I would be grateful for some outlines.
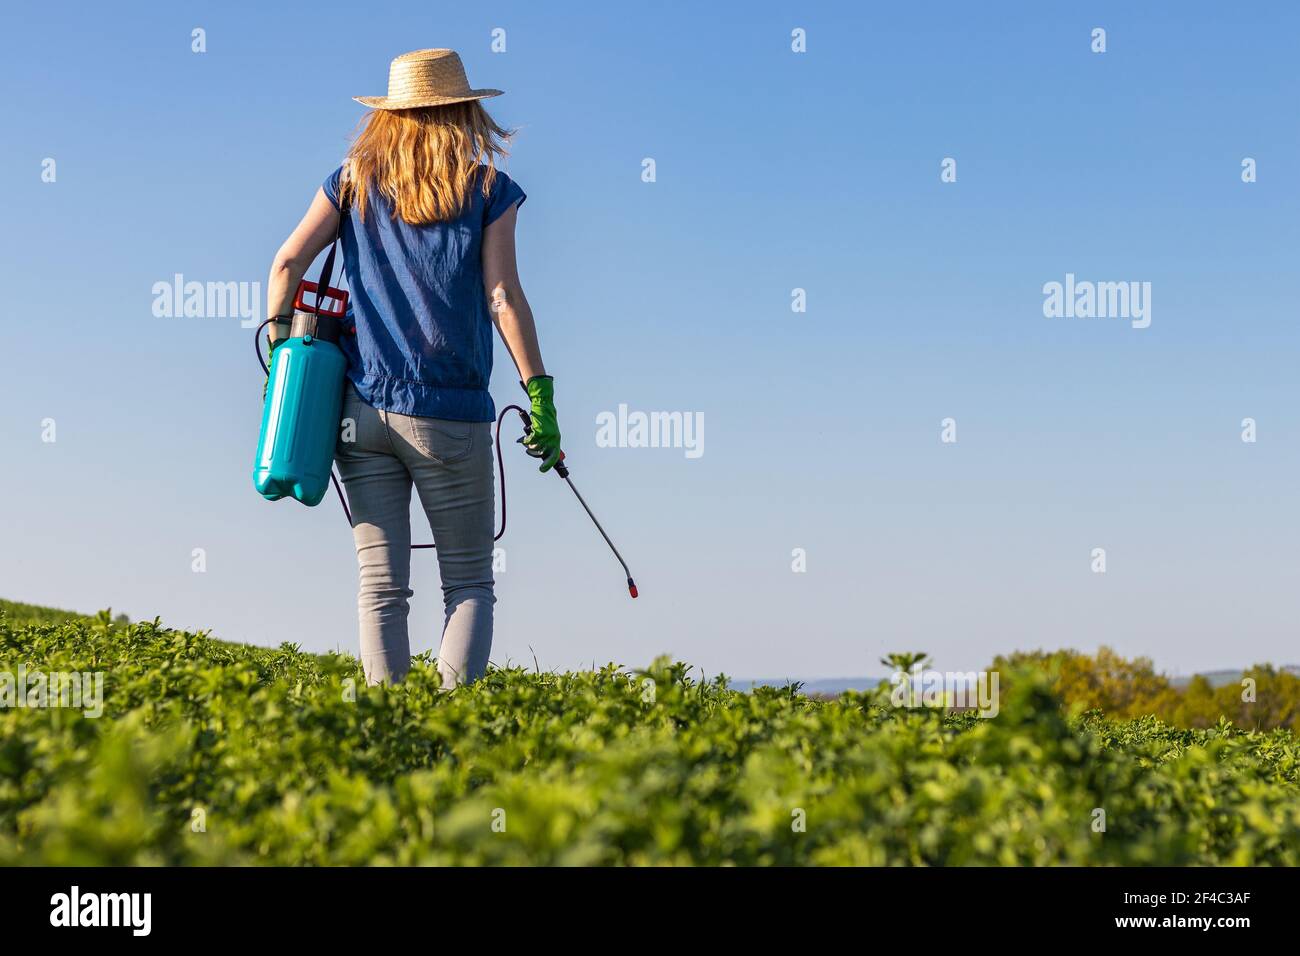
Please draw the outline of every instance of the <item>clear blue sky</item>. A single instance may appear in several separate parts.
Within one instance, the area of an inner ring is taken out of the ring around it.
[[[617,567],[565,488],[509,449],[510,516],[493,658],[568,668],[614,660],[638,666],[660,652],[738,676],[835,676],[877,672],[881,653],[922,647],[944,668],[974,668],[1013,648],[1111,645],[1173,671],[1296,659],[1299,404],[1296,253],[1300,236],[1300,14],[1292,3],[725,4],[321,3],[24,4],[0,36],[5,197],[0,262],[6,318],[0,365],[1,596],[81,609],[103,606],[236,640],[355,650],[355,556],[338,504],[264,503],[250,485],[262,386],[248,331],[234,318],[155,318],[152,285],[172,278],[264,283],[271,256],[343,152],[363,109],[349,97],[384,92],[389,58],[416,47],[459,49],[474,84],[508,91],[488,105],[519,133],[508,169],[530,194],[519,218],[520,271],[539,324],[575,478],[632,562],[643,597],[627,599]],[[1044,318],[1042,285],[1065,277],[1152,283],[1152,323]],[[706,451],[596,447],[596,415],[619,407],[703,413]],[[442,615],[434,563],[416,554],[413,646],[434,647]],[[519,397],[509,360],[499,351],[492,389],[499,403]],[[939,442],[943,418],[957,419],[957,444]],[[939,182],[944,157],[958,160],[957,183]],[[1092,548],[1107,549],[1107,574],[1091,573]],[[1107,53],[1090,52],[1092,28],[1107,29]],[[1240,441],[1242,418],[1257,419],[1258,442]],[[791,312],[791,289],[807,289],[807,313]],[[1241,182],[1242,158],[1257,160],[1258,182]],[[206,549],[207,573],[191,572],[191,549]],[[207,53],[191,53],[192,28],[206,30]],[[807,30],[807,53],[790,51],[793,28]],[[807,549],[807,573],[790,571],[795,547]],[[657,182],[641,182],[643,158],[657,161]],[[44,158],[57,160],[57,182],[41,182]],[[506,53],[491,52],[493,28],[506,30]],[[41,442],[45,418],[56,420],[57,442]]]

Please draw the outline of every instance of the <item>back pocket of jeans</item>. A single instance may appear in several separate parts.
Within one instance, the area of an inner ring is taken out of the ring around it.
[[[468,456],[472,445],[473,430],[471,424],[426,418],[410,418],[411,441],[423,456],[441,464],[454,463]]]

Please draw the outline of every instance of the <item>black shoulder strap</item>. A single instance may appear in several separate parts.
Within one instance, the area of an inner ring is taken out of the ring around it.
[[[317,313],[329,290],[341,236],[342,229],[345,218],[349,215],[350,203],[344,192],[344,175],[341,173],[339,183],[339,219],[336,233],[327,256],[324,262],[318,279],[317,296],[315,305]]]

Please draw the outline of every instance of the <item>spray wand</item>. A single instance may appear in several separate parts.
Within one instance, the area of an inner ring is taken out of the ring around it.
[[[565,455],[562,450],[553,468],[554,472],[564,479],[620,564],[625,575],[628,592],[633,599],[638,598],[638,590],[627,564],[612,541],[571,479],[570,472],[565,462]],[[525,434],[519,442],[526,445],[531,434],[531,422],[527,413],[517,406],[509,406],[517,410],[525,429]]]

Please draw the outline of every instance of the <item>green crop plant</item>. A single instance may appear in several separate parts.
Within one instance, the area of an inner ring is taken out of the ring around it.
[[[99,672],[105,676],[102,717],[70,707],[0,707],[0,864],[453,864],[810,865],[1300,864],[1300,748],[1289,731],[1245,732],[1225,722],[1200,730],[1175,729],[1151,717],[1117,722],[1094,711],[1071,717],[1048,678],[1031,667],[1009,681],[996,718],[892,707],[882,690],[814,701],[785,687],[732,691],[724,678],[696,681],[687,665],[661,658],[642,671],[611,665],[585,673],[541,673],[498,667],[473,686],[444,693],[426,657],[397,688],[367,688],[354,658],[234,645],[150,622],[117,623],[107,614],[32,623],[0,614],[0,671]]]

